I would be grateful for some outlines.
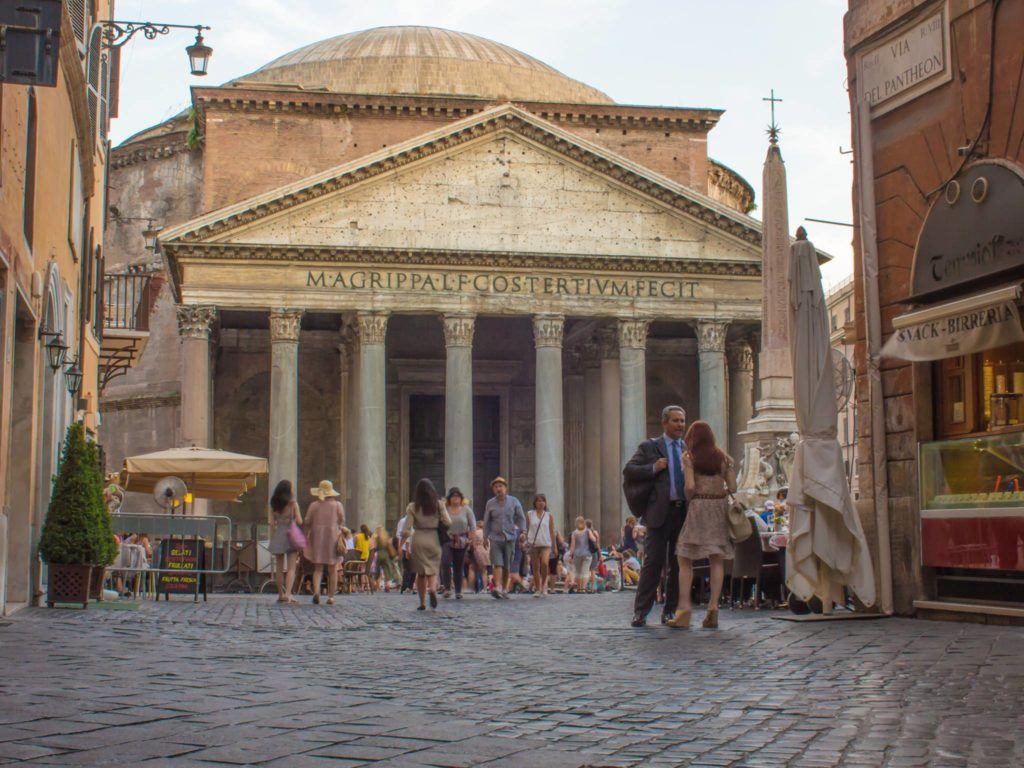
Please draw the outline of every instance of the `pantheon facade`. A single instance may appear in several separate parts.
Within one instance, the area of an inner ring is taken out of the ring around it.
[[[139,365],[107,386],[102,400],[103,436],[111,469],[126,455],[189,443],[269,456],[272,484],[283,477],[296,482],[301,502],[319,479],[331,479],[342,493],[351,521],[394,525],[420,476],[432,478],[439,488],[458,485],[482,508],[492,476],[503,474],[526,504],[540,491],[563,521],[582,514],[610,532],[622,519],[621,465],[642,438],[659,432],[659,408],[671,402],[710,422],[735,455],[754,400],[754,355],[761,318],[761,223],[746,214],[754,205],[750,184],[707,155],[707,140],[723,112],[715,109],[624,105],[514,49],[478,37],[434,28],[391,27],[343,35],[296,50],[225,86],[192,88],[192,109],[129,139],[113,152],[106,271],[148,272],[161,287],[150,316],[150,340]],[[213,506],[243,523],[264,519],[268,488],[262,486],[237,505]],[[162,229],[156,252],[144,250],[140,222]],[[145,497],[128,501],[139,510],[151,505]]]

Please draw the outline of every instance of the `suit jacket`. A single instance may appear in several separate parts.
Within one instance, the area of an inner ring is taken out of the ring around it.
[[[680,522],[685,519],[686,507],[685,493],[682,500],[683,504],[682,510],[671,506],[670,491],[670,472],[668,468],[654,475],[654,464],[660,458],[668,458],[663,436],[646,440],[639,445],[636,452],[623,469],[623,475],[626,480],[637,481],[650,480],[652,484],[645,511],[642,515],[643,525],[650,527],[661,527],[674,516],[678,516]]]

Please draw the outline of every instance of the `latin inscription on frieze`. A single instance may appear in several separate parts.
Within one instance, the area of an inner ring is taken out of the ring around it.
[[[508,272],[421,271],[376,269],[344,269],[340,270],[304,270],[304,287],[317,289],[360,292],[411,292],[483,295],[517,295],[531,297],[578,297],[640,299],[676,299],[696,298],[697,281],[674,279],[583,276],[553,276]]]

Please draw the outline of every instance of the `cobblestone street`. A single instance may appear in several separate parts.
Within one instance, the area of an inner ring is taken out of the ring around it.
[[[36,765],[273,766],[548,766],[833,766],[1020,766],[1024,758],[1024,629],[899,619],[795,624],[751,611],[723,612],[720,631],[629,628],[629,594],[495,600],[477,595],[418,614],[414,598],[393,595],[341,596],[337,605],[278,607],[271,597],[216,596],[206,604],[146,602],[137,610],[24,610],[0,627],[0,762]]]

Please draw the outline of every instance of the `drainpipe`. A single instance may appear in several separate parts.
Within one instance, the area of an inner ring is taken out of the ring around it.
[[[872,489],[877,535],[880,585],[880,609],[887,615],[893,614],[893,589],[888,482],[882,381],[880,365],[881,333],[880,304],[878,286],[878,262],[874,188],[873,155],[870,109],[868,102],[857,100],[855,108],[856,121],[855,140],[858,181],[862,281],[866,323],[866,358],[868,395],[871,423],[870,441],[872,460]]]

